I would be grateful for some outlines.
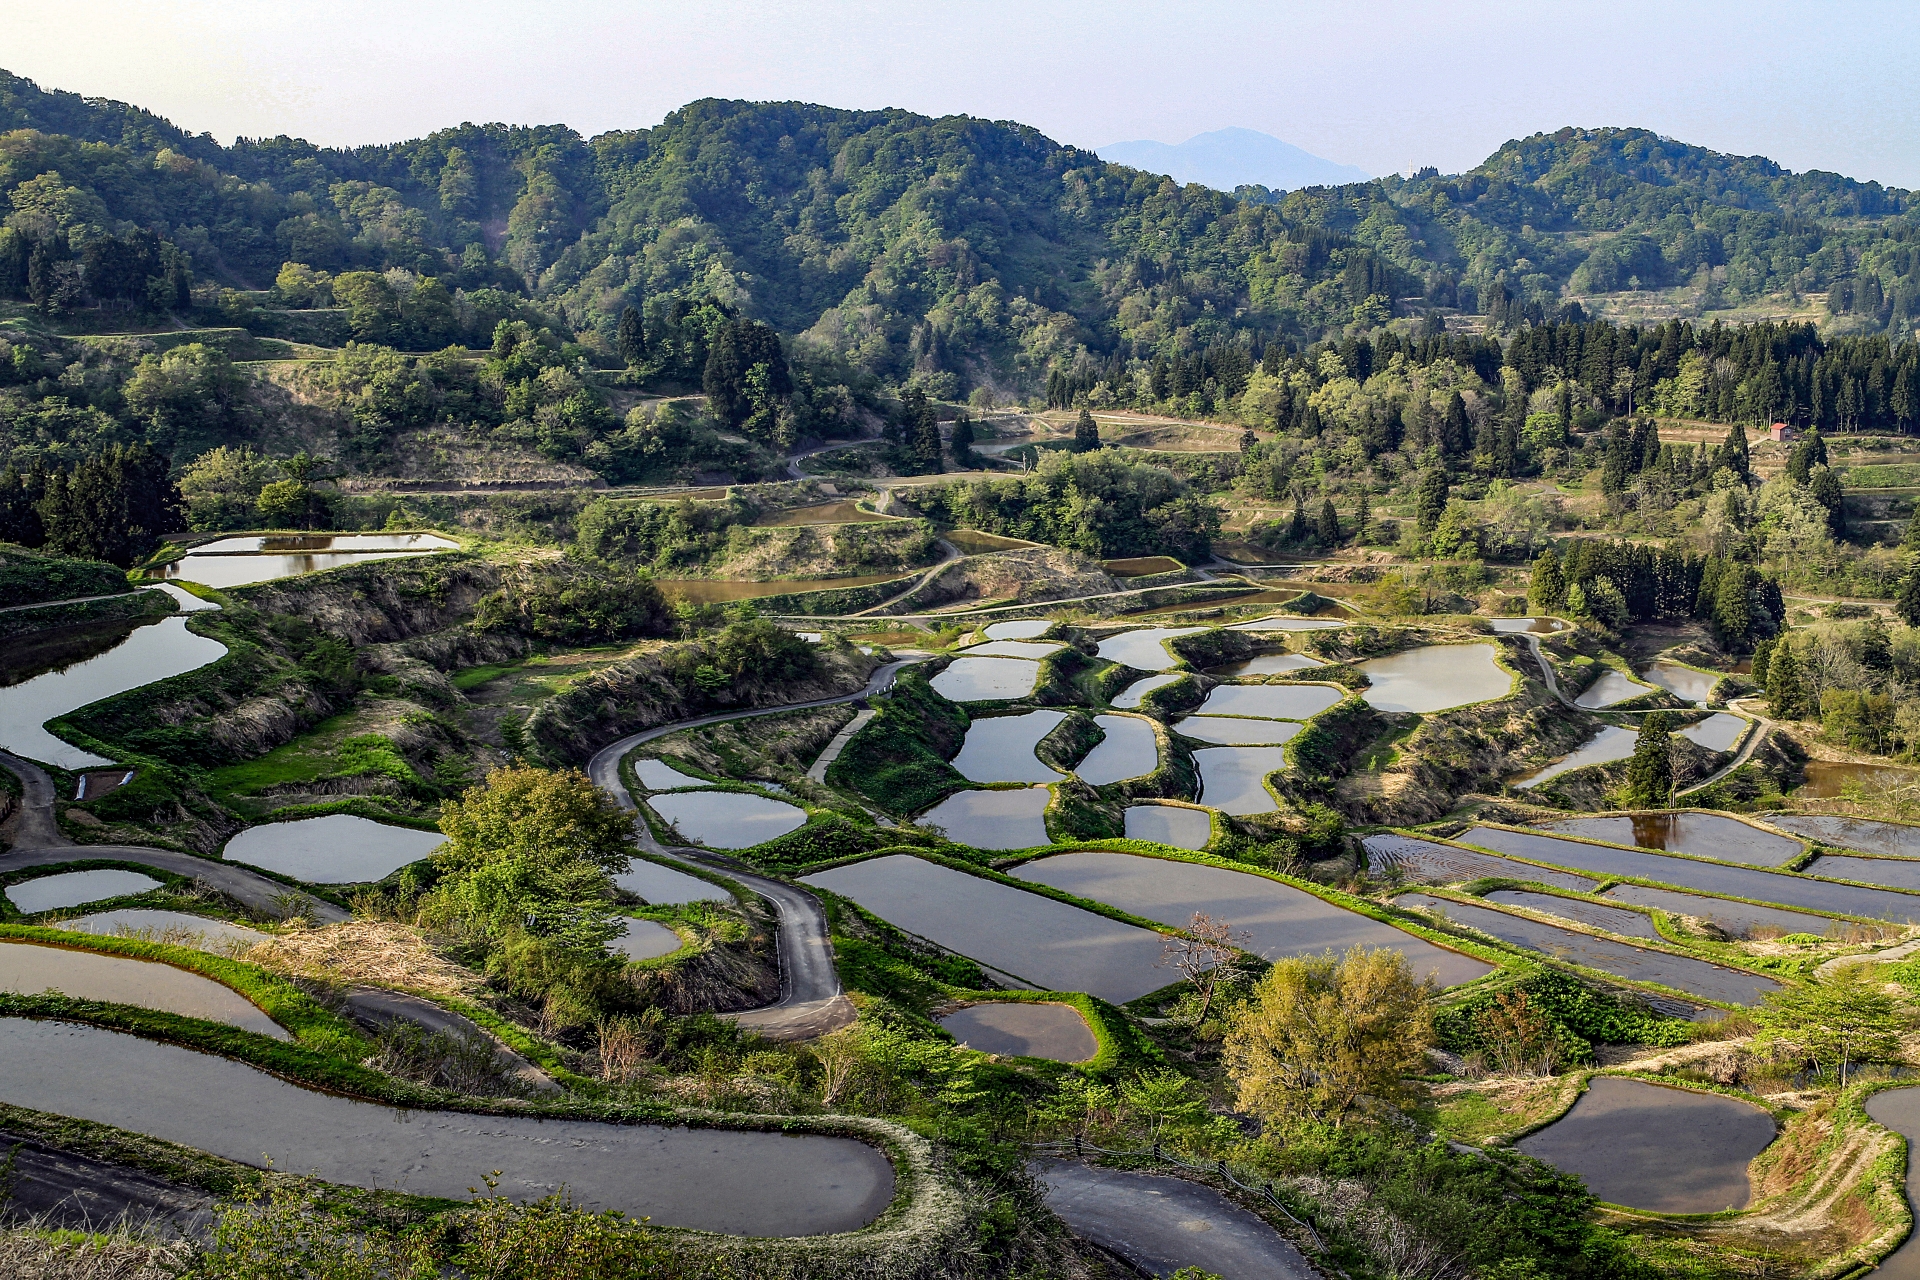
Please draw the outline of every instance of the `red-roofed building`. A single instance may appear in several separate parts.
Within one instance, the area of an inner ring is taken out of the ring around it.
[[[1770,438],[1775,441],[1785,442],[1795,440],[1798,435],[1797,430],[1789,424],[1778,422],[1771,424],[1770,433]]]

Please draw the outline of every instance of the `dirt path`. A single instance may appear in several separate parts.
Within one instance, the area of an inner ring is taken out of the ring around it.
[[[345,991],[345,1006],[357,1022],[375,1025],[397,1021],[410,1021],[432,1033],[444,1033],[458,1040],[476,1041],[491,1046],[497,1067],[527,1088],[537,1093],[556,1093],[560,1087],[550,1076],[469,1019],[422,997],[373,986],[355,985]]]
[[[1738,699],[1728,704],[1730,710],[1756,723],[1758,727],[1749,731],[1740,749],[1731,762],[1701,782],[1676,793],[1677,796],[1689,795],[1711,786],[1729,775],[1750,760],[1762,742],[1768,737],[1775,725],[1774,721],[1740,705],[1750,699]]]

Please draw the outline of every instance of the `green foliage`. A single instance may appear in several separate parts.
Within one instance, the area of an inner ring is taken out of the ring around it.
[[[1628,766],[1626,784],[1620,797],[1624,808],[1648,808],[1663,807],[1670,802],[1674,781],[1672,763],[1672,717],[1661,711],[1653,711],[1643,717],[1633,753]]]
[[[919,667],[901,671],[890,696],[874,700],[875,718],[854,736],[828,771],[829,784],[857,791],[898,817],[918,812],[968,783],[949,762],[958,752],[970,722],[966,712],[934,691]]]
[[[0,598],[10,605],[26,604],[124,592],[132,590],[123,571],[115,566],[91,559],[77,559],[45,552],[35,552],[22,547],[0,544]]]
[[[531,637],[571,645],[605,644],[673,633],[677,625],[662,592],[649,577],[606,567],[570,565],[563,571],[510,576],[499,590],[482,597],[475,607],[473,626],[480,631],[512,630]]]
[[[880,846],[897,842],[897,833],[882,833],[830,810],[812,813],[800,828],[753,848],[749,855],[755,864],[781,874],[795,873],[814,864],[860,855]]]
[[[1591,1043],[1636,1043],[1671,1047],[1689,1042],[1690,1024],[1602,994],[1568,975],[1542,968],[1528,970],[1511,988],[1526,993],[1530,1008],[1552,1021],[1563,1061],[1584,1062],[1591,1056]],[[1496,992],[1479,992],[1437,1010],[1434,1023],[1442,1046],[1460,1055],[1485,1050],[1483,1016],[1495,1006]]]

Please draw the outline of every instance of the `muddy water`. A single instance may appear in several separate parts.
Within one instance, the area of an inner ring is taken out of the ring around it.
[[[1250,718],[1239,718],[1212,716],[1185,716],[1173,724],[1174,729],[1184,736],[1205,742],[1229,745],[1283,745],[1305,727],[1297,722]]]
[[[141,893],[161,887],[162,882],[143,874],[117,869],[99,869],[51,874],[9,886],[5,891],[7,897],[22,914],[31,914]]]
[[[1655,1212],[1693,1214],[1744,1208],[1751,1197],[1747,1166],[1775,1137],[1774,1120],[1759,1108],[1724,1096],[1667,1088],[1637,1080],[1599,1076],[1563,1118],[1514,1144],[1523,1152],[1581,1177],[1602,1201]],[[1870,1115],[1877,1101],[1897,1094],[1881,1094],[1868,1101]]]
[[[1149,676],[1134,681],[1113,699],[1113,705],[1120,709],[1136,709],[1140,706],[1143,696],[1154,689],[1162,687],[1184,677],[1184,673],[1170,672],[1164,674]]]
[[[1342,618],[1330,618],[1322,619],[1278,615],[1235,624],[1229,629],[1272,631],[1309,631],[1339,629],[1351,625],[1353,620]]]
[[[1234,663],[1211,669],[1208,674],[1225,679],[1246,676],[1257,676],[1277,674],[1324,665],[1320,662],[1303,654],[1286,653],[1263,655],[1241,662]]]
[[[968,729],[961,750],[951,763],[964,777],[977,782],[1053,782],[1064,776],[1038,760],[1034,752],[1039,741],[1066,719],[1065,711],[1039,710],[1019,715],[975,719]]]
[[[442,833],[389,825],[350,815],[339,814],[251,827],[234,836],[223,849],[221,857],[312,883],[330,884],[375,882],[407,865],[426,858],[445,841]]]
[[[1177,560],[1162,555],[1103,561],[1102,568],[1108,573],[1117,577],[1134,577],[1173,572],[1186,568]]]
[[[1358,664],[1373,683],[1361,696],[1372,706],[1380,711],[1425,713],[1505,697],[1512,689],[1513,677],[1497,665],[1492,644],[1425,646]]]
[[[1408,878],[1439,884],[1463,883],[1482,878],[1510,878],[1584,892],[1593,890],[1596,881],[1492,855],[1398,835],[1382,834],[1365,837],[1362,842],[1368,853],[1371,867],[1382,873],[1396,867]]]
[[[1029,640],[1037,638],[1052,628],[1054,621],[1047,619],[1031,619],[990,623],[984,630],[984,634],[989,641],[1006,640]]]
[[[1411,893],[1395,899],[1397,906],[1434,908],[1456,924],[1473,927],[1511,944],[1636,981],[1657,983],[1707,999],[1745,1006],[1757,1005],[1764,994],[1782,989],[1774,980],[1686,957],[1639,948],[1487,908]]]
[[[1662,813],[1590,817],[1540,824],[1558,833],[1759,866],[1778,866],[1800,855],[1803,848],[1800,841],[1761,830],[1731,818],[1710,814],[1681,811]]]
[[[688,600],[696,604],[721,603],[779,595],[824,591],[906,581],[915,576],[909,573],[869,575],[808,579],[781,579],[762,581],[701,579],[659,579],[658,584],[667,594]]]
[[[1843,797],[1849,785],[1861,788],[1870,793],[1894,787],[1909,786],[1920,779],[1920,772],[1899,767],[1820,760],[1809,760],[1804,767],[1806,782],[1793,792],[1795,799],[1838,799]]]
[[[298,1170],[330,1182],[466,1200],[481,1171],[500,1170],[500,1193],[524,1202],[566,1188],[587,1208],[650,1216],[656,1225],[770,1236],[855,1230],[877,1218],[893,1195],[892,1169],[883,1154],[862,1142],[839,1138],[398,1109],[304,1089],[241,1063],[92,1026],[0,1019],[0,1101],[122,1128],[248,1164]]]
[[[1009,658],[980,658],[960,657],[929,681],[934,691],[953,701],[1005,700],[1024,696],[1032,692],[1038,678],[1039,666],[1038,662]]]
[[[747,848],[784,835],[806,823],[806,812],[801,808],[765,797],[724,791],[692,791],[650,796],[645,803],[688,839],[711,848],[728,849]]]
[[[1346,695],[1344,690],[1324,685],[1221,685],[1214,688],[1197,712],[1204,715],[1253,717],[1289,720],[1305,720],[1339,703]]]
[[[683,943],[679,934],[659,922],[635,918],[628,918],[622,921],[623,932],[609,943],[609,949],[633,961],[649,959],[670,954],[680,949]]]
[[[1678,734],[1712,751],[1721,752],[1729,751],[1739,742],[1750,727],[1750,722],[1736,715],[1722,712],[1717,713],[1705,720],[1679,730]]]
[[[0,944],[0,991],[30,995],[54,991],[72,998],[131,1005],[224,1024],[282,1041],[292,1038],[260,1009],[228,987],[200,975],[162,963],[10,941]]]
[[[1731,933],[1743,936],[1754,926],[1771,926],[1789,933],[1801,932],[1824,935],[1835,922],[1827,917],[1750,904],[1726,899],[1711,898],[1630,884],[1618,884],[1603,895],[1628,903],[1658,908],[1671,914],[1690,916],[1710,921]]]
[[[1170,984],[1177,975],[1158,965],[1163,949],[1161,934],[1106,918],[1074,906],[904,855],[889,855],[803,877],[804,881],[844,895],[901,929],[1045,989],[1086,992],[1119,1004]]]
[[[995,640],[967,648],[962,652],[971,657],[1004,657],[1038,661],[1056,653],[1066,646],[1056,642],[1044,642],[1009,640]]]
[[[614,876],[616,887],[635,894],[651,905],[675,905],[699,901],[726,901],[730,896],[726,890],[699,878],[636,856],[632,859],[629,870]]]
[[[458,547],[457,542],[431,534],[376,534],[322,535],[227,538],[196,547],[181,558],[161,567],[162,576],[219,588],[269,581],[367,562],[428,554]]]
[[[1510,619],[1497,619],[1493,621],[1493,630],[1498,634],[1551,634],[1568,629],[1569,624],[1559,619],[1543,617],[1526,617]]]
[[[1867,1113],[1876,1122],[1901,1135],[1908,1143],[1905,1188],[1910,1205],[1920,1204],[1920,1153],[1913,1149],[1920,1144],[1920,1088],[1884,1090],[1869,1097],[1866,1102]],[[1876,1280],[1920,1280],[1920,1231],[1903,1242],[1872,1274]]]
[[[250,944],[266,941],[270,934],[221,920],[197,916],[184,912],[154,909],[122,908],[61,921],[53,926],[63,930],[110,936],[127,936],[188,946],[210,951],[226,951],[228,944]]]
[[[226,647],[218,641],[188,632],[186,616],[174,615],[134,629],[120,644],[105,653],[0,690],[0,746],[29,758],[70,769],[109,764],[108,760],[57,739],[42,727],[48,720],[113,695],[206,666],[226,654]]]
[[[1597,709],[1653,692],[1653,687],[1636,682],[1615,670],[1609,669],[1575,699],[1576,705],[1585,709]]]
[[[764,513],[753,522],[757,527],[774,527],[804,525],[829,525],[859,523],[882,522],[888,518],[863,509],[851,501],[837,501],[810,506]]]
[[[1307,892],[1260,875],[1124,853],[1077,852],[1036,859],[1012,870],[1016,878],[1047,885],[1175,927],[1185,927],[1198,912],[1246,933],[1245,948],[1267,960],[1352,947],[1391,947],[1402,951],[1418,975],[1435,974],[1442,985],[1452,985],[1491,973],[1493,965],[1436,945],[1370,917],[1341,908]]]
[[[1920,859],[1854,857],[1822,854],[1806,870],[1807,874],[1871,883],[1912,890],[1920,890]]]
[[[1543,768],[1519,775],[1509,780],[1511,785],[1523,789],[1532,788],[1571,770],[1632,757],[1637,739],[1637,732],[1615,726],[1606,726],[1576,751]]]
[[[1177,660],[1164,646],[1164,641],[1205,630],[1200,627],[1165,628],[1161,627],[1123,632],[1101,641],[1096,652],[1100,658],[1147,672],[1165,671],[1175,666]]]
[[[1664,659],[1658,659],[1640,674],[1642,679],[1672,692],[1686,701],[1697,703],[1705,702],[1714,687],[1722,677],[1718,674],[1698,670]]]
[[[1204,804],[1235,815],[1269,812],[1277,808],[1277,802],[1264,786],[1266,776],[1287,767],[1283,748],[1262,746],[1224,746],[1201,749],[1192,754],[1202,779],[1201,799]]]
[[[1027,848],[1050,843],[1043,816],[1051,797],[1048,788],[1038,786],[1022,789],[970,790],[957,792],[920,816],[919,821],[943,828],[952,840],[980,849]]]
[[[1798,835],[1861,852],[1897,857],[1920,857],[1920,827],[1834,815],[1812,814],[1770,814],[1767,819],[1773,824]]]
[[[1157,745],[1151,723],[1142,718],[1116,715],[1095,716],[1095,722],[1107,735],[1075,768],[1074,772],[1085,782],[1097,786],[1143,776],[1153,772],[1159,765]]]
[[[682,787],[708,785],[705,780],[681,772],[665,761],[657,758],[635,758],[632,762],[635,775],[643,787],[650,791],[669,790]]]
[[[1128,838],[1147,840],[1191,850],[1203,849],[1211,838],[1211,818],[1204,811],[1169,805],[1143,804],[1128,807],[1125,811],[1125,833]]]
[[[990,1002],[970,1006],[937,1020],[962,1046],[976,1051],[1007,1056],[1030,1056],[1065,1062],[1085,1062],[1099,1051],[1096,1039],[1081,1014],[1070,1005],[1033,1002]]]
[[[1651,919],[1643,914],[1622,908],[1608,907],[1578,899],[1571,899],[1534,891],[1502,889],[1484,895],[1486,900],[1493,903],[1520,906],[1554,915],[1621,935],[1656,940],[1660,936]]]

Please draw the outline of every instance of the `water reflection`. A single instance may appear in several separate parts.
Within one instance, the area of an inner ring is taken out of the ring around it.
[[[1603,929],[1619,935],[1657,940],[1660,936],[1651,919],[1647,915],[1620,907],[1610,907],[1587,901],[1527,890],[1503,889],[1484,894],[1485,899],[1490,902],[1524,907]]]
[[[1637,732],[1615,726],[1606,726],[1573,753],[1540,769],[1518,775],[1509,784],[1522,789],[1530,789],[1571,770],[1631,757],[1637,740]]]
[[[1795,799],[1842,799],[1850,785],[1870,793],[1894,787],[1907,786],[1920,779],[1920,772],[1893,766],[1822,760],[1810,760],[1803,766],[1806,782],[1794,790]]]
[[[1144,671],[1165,671],[1175,666],[1178,660],[1165,648],[1164,641],[1205,630],[1202,626],[1173,628],[1148,628],[1120,633],[1102,640],[1096,650],[1100,658]]]
[[[1678,734],[1712,751],[1724,752],[1733,748],[1741,739],[1749,727],[1749,722],[1739,716],[1719,711],[1705,720],[1681,729]]]
[[[1144,677],[1134,681],[1113,699],[1113,706],[1122,709],[1137,709],[1145,695],[1155,689],[1165,686],[1183,678],[1186,674],[1182,672],[1169,672],[1162,674]]]
[[[1282,745],[1305,727],[1297,722],[1255,718],[1188,715],[1174,722],[1173,727],[1182,735],[1200,741],[1226,745]]]
[[[1920,827],[1824,814],[1769,814],[1768,820],[1783,829],[1808,838],[1859,851],[1898,857],[1920,857]]]
[[[1707,701],[1709,694],[1722,677],[1716,673],[1700,671],[1664,658],[1656,661],[1640,673],[1642,678],[1655,685],[1667,689],[1686,701],[1698,703]]]
[[[253,826],[234,836],[222,851],[222,857],[311,883],[331,884],[375,882],[411,863],[424,859],[445,841],[442,833],[380,823],[353,815],[335,814],[321,817]]]
[[[1098,786],[1151,774],[1158,766],[1158,750],[1151,722],[1139,717],[1112,715],[1095,716],[1095,723],[1107,734],[1075,768],[1074,772],[1085,782]]]
[[[5,895],[20,912],[27,915],[142,893],[162,887],[162,882],[143,874],[117,869],[99,869],[51,874],[6,887]]]
[[[1652,687],[1637,682],[1615,670],[1609,669],[1575,699],[1576,705],[1585,709],[1597,709],[1644,695],[1653,691]]]
[[[1207,805],[1235,815],[1269,812],[1277,808],[1277,801],[1264,785],[1266,777],[1287,767],[1282,747],[1252,746],[1224,746],[1197,750],[1192,755],[1202,778],[1202,801]]]
[[[194,548],[178,559],[160,567],[161,576],[222,588],[280,579],[368,561],[423,555],[458,547],[458,542],[437,535],[419,533],[411,534],[325,534],[226,538]]]
[[[1066,712],[1054,710],[1038,710],[1019,715],[975,719],[967,731],[960,751],[952,761],[953,768],[974,782],[1052,782],[1063,776],[1036,758],[1035,748],[1039,741],[1066,719]]]
[[[942,828],[953,841],[980,849],[1010,849],[1040,846],[1050,843],[1043,815],[1051,796],[1046,786],[1017,789],[967,790],[953,794],[924,814],[919,821]]]
[[[1269,675],[1322,666],[1321,662],[1302,654],[1285,653],[1263,655],[1244,661],[1229,664],[1209,670],[1208,674],[1223,678]]]
[[[1211,819],[1205,811],[1171,805],[1144,804],[1129,806],[1124,812],[1126,837],[1151,841],[1189,850],[1202,850],[1211,839]]]
[[[806,823],[805,810],[768,797],[723,791],[685,791],[649,796],[645,803],[686,839],[712,848],[729,849],[747,848],[784,835]]]
[[[984,634],[989,641],[1006,640],[1029,640],[1039,638],[1054,625],[1051,619],[1029,619],[990,623],[985,629]]]
[[[678,933],[659,922],[635,918],[627,918],[621,922],[622,932],[608,944],[610,950],[633,961],[655,958],[673,953],[682,947],[683,941]]]
[[[53,989],[71,998],[124,1004],[222,1023],[278,1040],[290,1040],[291,1036],[256,1006],[230,988],[208,978],[168,964],[52,946],[11,941],[0,945],[0,992],[36,994]]]
[[[1426,713],[1499,698],[1511,692],[1514,677],[1497,664],[1492,644],[1424,646],[1358,664],[1372,683],[1360,696],[1379,711]]]
[[[1569,629],[1569,624],[1557,618],[1543,617],[1525,617],[1509,619],[1497,619],[1493,621],[1493,630],[1498,634],[1550,634]]]
[[[1215,687],[1197,711],[1201,715],[1258,717],[1267,719],[1305,720],[1339,703],[1346,695],[1345,690],[1325,685],[1299,684],[1295,685],[1222,685]]]
[[[928,682],[934,691],[955,702],[1010,699],[1024,696],[1032,692],[1038,680],[1039,663],[1015,658],[960,657]]]
[[[1048,1002],[1000,1001],[972,1005],[937,1020],[961,1046],[980,1052],[1009,1056],[1030,1056],[1065,1062],[1081,1062],[1091,1059],[1098,1050],[1097,1042],[1081,1014],[1071,1006]]]
[[[1593,816],[1540,824],[1548,829],[1576,836],[1762,866],[1778,866],[1798,856],[1804,849],[1800,841],[1756,828],[1735,819],[1704,813],[1680,811],[1626,815]]]

